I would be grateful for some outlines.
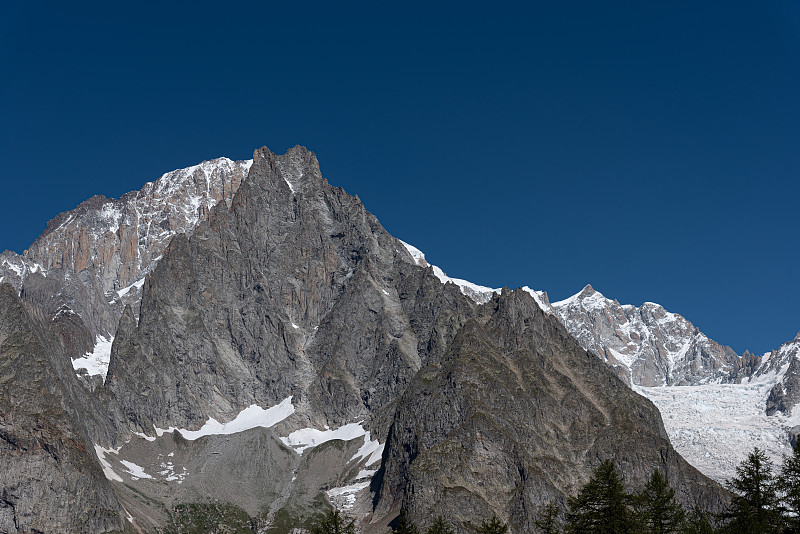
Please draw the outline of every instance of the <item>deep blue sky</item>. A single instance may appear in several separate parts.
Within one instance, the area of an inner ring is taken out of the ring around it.
[[[761,353],[791,339],[800,328],[798,217],[800,153],[800,9],[795,2],[577,2],[456,4],[293,2],[152,4],[10,1],[0,3],[0,172],[4,200],[0,214],[0,247],[22,252],[43,229],[47,220],[94,194],[118,196],[167,171],[223,155],[242,160],[263,144],[280,153],[298,143],[315,150],[328,181],[358,195],[393,235],[414,244],[451,275],[487,285],[530,286],[548,291],[552,301],[565,298],[588,284],[623,303],[657,302],[685,316],[716,341]]]

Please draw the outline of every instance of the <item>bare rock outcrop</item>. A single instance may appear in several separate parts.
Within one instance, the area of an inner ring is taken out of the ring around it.
[[[122,510],[108,481],[103,474],[79,412],[80,401],[76,399],[77,383],[61,342],[50,330],[49,322],[38,309],[24,304],[10,284],[0,284],[0,531],[11,533],[49,532],[99,533],[124,530],[124,518]]]
[[[589,479],[590,470],[606,458],[614,459],[632,488],[641,487],[655,468],[662,470],[677,490],[678,498],[687,505],[701,504],[705,509],[721,509],[726,492],[684,461],[671,447],[657,409],[647,400],[632,391],[599,359],[585,351],[551,315],[545,314],[525,291],[505,292],[484,306],[494,308],[490,317],[469,321],[459,332],[442,360],[422,368],[402,397],[389,434],[381,472],[373,482],[377,491],[375,521],[386,521],[403,508],[419,525],[426,526],[441,513],[461,532],[467,532],[493,513],[509,524],[514,532],[533,532],[535,515],[550,500],[562,503]]]
[[[624,305],[605,297],[588,284],[582,291],[566,300],[553,303],[551,308],[571,334],[578,340],[583,348],[596,354],[618,371],[618,375],[629,384],[644,386],[689,385],[719,380],[734,381],[740,378],[741,358],[729,347],[723,346],[710,339],[682,316],[669,312],[657,304],[648,302],[639,307]]]

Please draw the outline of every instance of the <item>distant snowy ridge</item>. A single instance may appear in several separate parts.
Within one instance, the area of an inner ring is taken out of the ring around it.
[[[413,258],[416,264],[422,267],[429,267],[433,269],[433,273],[443,284],[450,283],[456,284],[460,289],[462,293],[478,303],[483,303],[487,302],[491,299],[492,295],[501,291],[500,289],[494,289],[484,286],[478,285],[462,279],[452,278],[446,275],[443,270],[436,266],[428,263],[425,258],[425,254],[415,247],[401,240],[399,240]]]
[[[640,307],[619,304],[588,285],[572,297],[550,304],[546,293],[524,287],[542,309],[558,318],[584,348],[602,358],[639,393],[651,400],[659,408],[669,437],[676,450],[703,473],[720,482],[735,476],[735,468],[755,446],[762,447],[773,461],[779,462],[783,454],[790,452],[789,432],[800,425],[800,409],[792,411],[791,407],[800,402],[800,337],[761,357],[746,359],[709,338],[682,316],[668,311],[658,304],[646,301]],[[418,265],[431,268],[442,283],[455,282],[463,293],[479,303],[487,302],[499,290],[448,277],[442,270],[427,263],[424,253],[411,245],[401,242]],[[329,496],[338,498],[344,510],[351,507],[360,488],[359,483],[332,490]],[[775,416],[766,415],[771,402]]]
[[[476,284],[466,280],[449,277],[442,269],[435,265],[430,264],[426,261],[425,254],[417,248],[401,240],[399,240],[413,258],[416,264],[422,267],[428,267],[432,268],[434,274],[443,284],[452,283],[458,286],[463,294],[467,296],[477,303],[482,304],[488,302],[494,294],[499,294],[502,288],[492,288]],[[543,310],[549,312],[549,302],[546,293],[542,291],[536,291],[526,286],[522,289],[529,293]]]
[[[91,337],[113,337],[124,307],[131,304],[136,314],[141,297],[146,275],[154,269],[172,238],[179,233],[191,234],[201,222],[208,218],[213,207],[220,201],[230,202],[252,166],[252,160],[234,161],[227,158],[220,158],[166,173],[156,180],[146,183],[140,190],[127,193],[117,200],[99,195],[89,198],[74,209],[59,214],[49,221],[45,230],[21,256],[8,250],[0,254],[0,282],[11,283],[20,295],[24,287],[38,295],[40,307],[53,318],[60,312],[73,311],[82,321]],[[92,361],[81,362],[94,375]],[[36,274],[49,278],[45,282]]]
[[[639,307],[621,304],[615,300],[610,300],[587,284],[581,291],[569,298],[552,304],[552,309],[567,329],[585,349],[601,357],[632,385],[650,386],[695,384],[730,381],[736,378],[740,358],[732,349],[720,345],[706,336],[682,316],[669,312],[656,303],[646,302]]]
[[[628,379],[634,390],[651,400],[661,412],[665,428],[675,449],[700,471],[722,483],[736,475],[735,468],[755,446],[761,447],[774,462],[779,463],[783,454],[791,453],[789,436],[800,423],[800,414],[790,409],[800,398],[800,335],[776,350],[761,356],[744,358],[711,340],[680,315],[668,312],[658,304],[647,302],[640,307],[618,304],[587,285],[582,291],[565,300],[553,303],[553,309],[570,332],[585,348],[602,357]],[[772,415],[768,415],[770,403],[774,405]]]
[[[211,208],[220,200],[230,200],[252,164],[252,160],[234,161],[227,158],[220,158],[166,173],[158,179],[147,183],[138,191],[127,193],[117,200],[98,196],[88,200],[72,211],[63,213],[48,223],[48,227],[23,255],[26,260],[38,262],[46,269],[67,267],[76,273],[90,266],[99,271],[101,281],[106,292],[115,291],[130,285],[152,268],[172,236],[178,233],[190,233],[208,214]]]

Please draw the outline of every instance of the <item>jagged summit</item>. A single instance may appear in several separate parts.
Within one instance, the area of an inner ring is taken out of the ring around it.
[[[610,300],[589,285],[568,299],[551,304],[544,291],[495,289],[448,276],[418,249],[391,236],[357,198],[325,181],[314,153],[298,145],[281,155],[260,147],[251,161],[237,162],[221,158],[171,172],[116,200],[95,196],[55,219],[24,255],[0,254],[0,275],[15,287],[5,297],[43,311],[37,325],[61,347],[55,365],[81,413],[77,429],[84,433],[127,518],[146,532],[165,525],[172,505],[206,499],[231,499],[264,528],[278,517],[302,516],[315,508],[321,491],[337,504],[365,517],[371,508],[367,487],[379,468],[385,443],[392,463],[381,475],[387,499],[372,520],[390,519],[398,502],[423,515],[431,504],[477,516],[490,511],[528,526],[540,498],[564,498],[601,456],[615,456],[630,480],[644,480],[640,463],[665,466],[671,478],[704,488],[695,497],[715,502],[721,490],[690,468],[671,449],[657,412],[637,395],[644,387],[739,379],[761,368],[750,389],[759,394],[775,376],[791,377],[792,348],[753,361],[746,374],[725,358],[738,356],[709,340],[684,318],[650,302],[637,307]],[[548,481],[541,458],[525,455],[534,443],[543,452],[557,450],[562,473]],[[457,497],[436,496],[441,481],[427,468],[437,464],[461,485]],[[794,386],[786,379],[775,396],[776,414],[790,413]],[[491,478],[499,498],[488,498],[479,482]],[[415,459],[406,455],[418,443],[432,445]],[[611,365],[632,389],[620,382],[601,360]],[[516,499],[518,488],[527,488],[530,498]],[[446,458],[456,448],[468,455]]]
[[[118,199],[95,195],[72,210],[60,214],[49,221],[45,230],[21,256],[8,251],[0,255],[0,281],[10,282],[19,292],[34,296],[46,312],[54,315],[63,309],[79,315],[92,337],[112,337],[125,304],[132,304],[137,307],[144,276],[153,269],[173,236],[179,233],[191,233],[200,222],[207,219],[211,208],[222,200],[229,204],[248,172],[253,161],[233,161],[227,158],[218,158],[163,174],[159,179],[145,184],[140,190],[127,193]]]
[[[724,347],[709,339],[691,323],[680,315],[669,312],[656,303],[646,302],[639,307],[621,304],[616,300],[610,300],[588,284],[581,291],[566,299],[552,304],[552,308],[567,328],[583,347],[597,354],[615,368],[623,379],[633,385],[652,386],[686,384],[725,380],[730,380],[739,358],[731,348]]]
[[[146,183],[141,190],[128,193],[117,199],[95,196],[79,205],[76,209],[58,216],[48,223],[48,228],[23,254],[25,259],[41,264],[45,270],[63,268],[76,272],[89,268],[97,269],[104,291],[118,290],[131,284],[150,268],[174,234],[192,231],[199,221],[207,218],[209,209],[220,200],[230,201],[251,165],[250,161],[235,162],[225,158],[219,158],[186,168],[165,173],[158,180]]]

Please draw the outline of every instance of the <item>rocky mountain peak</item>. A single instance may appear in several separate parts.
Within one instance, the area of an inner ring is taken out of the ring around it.
[[[600,457],[615,457],[627,478],[641,482],[657,464],[695,500],[717,503],[722,491],[685,464],[671,449],[657,412],[583,349],[558,320],[546,294],[529,289],[494,289],[447,276],[418,250],[393,238],[357,198],[324,180],[315,154],[299,145],[280,155],[260,147],[246,163],[220,158],[172,172],[117,200],[95,197],[56,219],[23,256],[4,255],[5,272],[17,272],[22,288],[0,288],[0,303],[24,320],[0,320],[0,341],[5,332],[34,341],[25,355],[15,352],[19,344],[0,344],[0,367],[10,361],[21,374],[47,377],[46,384],[27,381],[28,390],[0,389],[0,403],[27,417],[16,431],[23,437],[38,413],[56,413],[63,432],[44,435],[45,443],[65,444],[64,436],[80,438],[63,452],[74,458],[75,471],[53,476],[52,461],[41,454],[31,461],[52,473],[38,481],[25,462],[2,463],[0,477],[27,488],[54,488],[53,495],[34,494],[51,516],[63,500],[81,496],[72,516],[92,523],[70,526],[73,532],[107,531],[125,522],[140,531],[161,531],[178,513],[176,506],[222,499],[240,508],[260,530],[275,526],[277,518],[310,517],[327,497],[346,506],[364,500],[368,482],[383,461],[382,487],[371,518],[388,522],[400,502],[419,520],[433,511],[458,511],[460,529],[492,511],[521,531],[531,530],[534,511],[551,498],[561,500],[583,482]],[[608,325],[603,334],[621,329],[617,321],[665,326],[665,312],[621,306],[588,286],[565,307],[578,324]],[[106,365],[100,378],[73,364],[91,358]],[[10,515],[0,501],[0,531]],[[629,329],[628,341],[650,335]],[[82,472],[85,492],[75,493]],[[97,509],[94,519],[80,507]]]
[[[655,407],[620,382],[598,358],[585,352],[552,314],[545,313],[528,291],[504,289],[481,307],[481,316],[464,324],[441,360],[420,369],[401,398],[384,451],[383,472],[375,484],[377,491],[375,516],[390,515],[404,508],[412,519],[425,528],[437,514],[445,513],[460,532],[468,531],[468,518],[498,516],[519,533],[534,530],[532,510],[537,510],[550,500],[562,501],[585,480],[586,467],[598,463],[600,458],[615,458],[629,484],[640,486],[649,474],[648,469],[658,466],[688,492],[681,496],[688,501],[720,502],[719,488],[702,477],[672,450]]]
[[[230,201],[249,169],[250,161],[234,162],[226,158],[219,158],[190,167],[166,173],[157,180],[147,183],[140,191],[128,193],[118,200],[97,195],[80,204],[76,209],[59,215],[49,222],[47,228],[23,255],[26,259],[39,264],[46,270],[64,268],[76,273],[89,268],[96,270],[105,292],[122,289],[137,280],[152,267],[171,237],[177,233],[191,232],[198,223],[208,217],[208,210],[221,200]]]
[[[253,160],[253,165],[259,169],[259,174],[280,176],[292,193],[301,192],[306,185],[319,187],[323,180],[316,155],[305,147],[297,145],[290,149],[283,155],[279,156],[271,152],[266,146],[254,151]]]
[[[769,377],[775,382],[766,400],[766,414],[771,416],[779,413],[789,417],[794,414],[796,406],[800,401],[800,333],[794,339],[783,344],[778,349],[764,355],[754,362],[754,369],[748,378],[752,380],[763,380]],[[800,418],[796,414],[790,422],[795,426],[800,424]]]
[[[137,309],[144,276],[154,268],[172,237],[180,233],[192,233],[200,222],[207,219],[211,208],[221,201],[229,203],[247,174],[252,162],[219,158],[163,174],[158,180],[145,184],[140,190],[127,193],[117,200],[96,194],[72,210],[58,215],[49,221],[45,230],[21,256],[7,251],[0,256],[0,280],[12,283],[18,291],[32,297],[48,313],[55,315],[61,310],[77,314],[92,337],[112,336],[125,304],[133,304]]]
[[[611,365],[626,382],[633,385],[652,386],[696,383],[731,379],[738,357],[732,349],[721,346],[701,333],[694,325],[679,315],[667,311],[659,304],[647,302],[640,306],[620,305],[618,301],[608,299],[588,284],[576,295],[552,304],[552,308],[570,332],[584,348],[598,355]]]

